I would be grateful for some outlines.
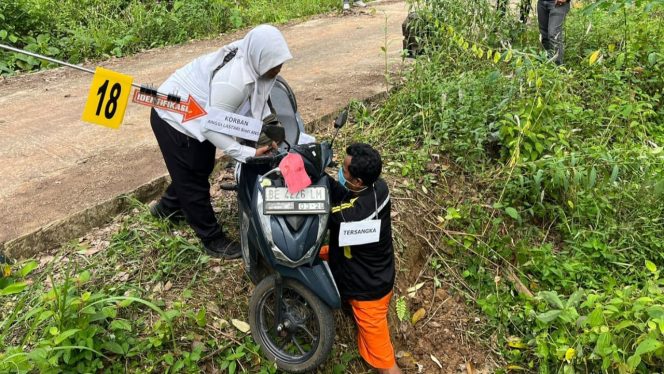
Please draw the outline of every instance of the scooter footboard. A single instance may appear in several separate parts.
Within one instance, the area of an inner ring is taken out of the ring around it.
[[[311,266],[303,266],[292,268],[278,265],[276,270],[284,277],[296,280],[308,288],[332,309],[338,309],[342,306],[339,293],[328,265],[324,262],[320,262]]]

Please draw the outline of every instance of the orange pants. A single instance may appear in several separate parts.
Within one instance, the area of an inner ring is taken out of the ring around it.
[[[378,300],[363,301],[355,300],[350,300],[354,315],[358,328],[358,349],[360,354],[368,364],[378,369],[388,369],[394,366],[395,362],[394,350],[390,338],[389,328],[387,318],[389,304],[392,296],[392,291],[389,294]]]
[[[358,329],[358,349],[360,354],[366,362],[375,368],[380,369],[388,369],[396,365],[393,347],[391,343],[387,318],[388,308],[393,292],[392,292],[380,299],[367,301],[349,300]],[[319,257],[324,261],[328,261],[329,257],[329,245],[323,245],[319,253]]]
[[[329,245],[322,245],[319,254],[320,259],[324,261],[329,261]]]

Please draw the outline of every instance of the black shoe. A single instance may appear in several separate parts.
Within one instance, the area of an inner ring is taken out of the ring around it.
[[[212,257],[218,258],[231,259],[236,259],[242,257],[241,247],[239,243],[222,236],[221,238],[215,239],[210,241],[204,242],[204,246],[206,253]]]
[[[182,223],[185,219],[184,214],[181,209],[173,210],[165,207],[159,202],[154,204],[150,205],[150,211],[151,215],[157,218],[162,219],[168,219],[175,224]]]

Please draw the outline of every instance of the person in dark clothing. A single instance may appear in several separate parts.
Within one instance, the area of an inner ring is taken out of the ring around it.
[[[329,264],[343,300],[351,305],[358,328],[358,348],[361,355],[367,362],[381,373],[401,373],[395,360],[393,347],[390,340],[387,314],[395,279],[395,266],[390,212],[391,208],[388,186],[385,181],[379,178],[382,168],[382,163],[379,153],[367,144],[358,143],[349,146],[346,151],[347,154],[338,175],[339,181],[332,181],[330,195],[332,206],[330,230]]]
[[[542,44],[548,55],[556,64],[561,65],[563,62],[564,52],[563,27],[566,16],[570,9],[570,0],[538,0],[537,8],[538,20]]]

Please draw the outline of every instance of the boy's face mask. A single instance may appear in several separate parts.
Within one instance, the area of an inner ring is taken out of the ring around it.
[[[359,192],[367,188],[363,186],[359,186],[349,181],[345,178],[344,170],[344,166],[340,166],[338,173],[338,181],[342,186],[348,190],[355,192]]]
[[[343,166],[340,166],[338,172],[338,181],[344,188],[348,189],[348,187],[346,187],[346,181],[343,170]]]

